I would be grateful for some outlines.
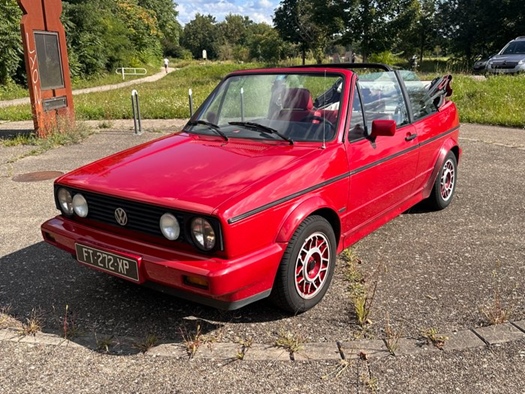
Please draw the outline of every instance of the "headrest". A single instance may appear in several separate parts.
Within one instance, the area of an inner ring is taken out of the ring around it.
[[[283,109],[307,110],[311,110],[313,107],[313,103],[310,91],[304,88],[289,88],[285,93],[283,104]]]

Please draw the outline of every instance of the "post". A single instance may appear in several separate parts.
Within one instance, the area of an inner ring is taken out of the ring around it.
[[[189,103],[190,113],[190,117],[194,116],[193,115],[193,102],[192,93],[192,89],[189,89],[189,93],[188,91],[189,97]]]
[[[140,114],[139,101],[138,92],[134,89],[131,94],[132,109],[133,113],[134,127],[134,134],[137,135],[141,135],[142,133]]]
[[[241,117],[241,121],[245,122],[244,121],[244,88],[241,88],[240,91],[240,101]]]

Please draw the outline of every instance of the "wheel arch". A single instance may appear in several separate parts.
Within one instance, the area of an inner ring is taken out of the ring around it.
[[[424,187],[423,192],[423,197],[428,198],[432,191],[433,186],[440,171],[444,163],[446,155],[450,151],[455,155],[456,161],[459,165],[460,154],[461,156],[461,150],[457,144],[452,140],[447,140],[447,142],[443,145],[439,151],[432,173]]]
[[[336,250],[340,244],[341,228],[341,221],[339,216],[335,210],[319,197],[315,197],[304,202],[290,211],[283,223],[277,236],[276,241],[286,243],[290,240],[301,223],[308,217],[315,215],[323,217],[331,226],[334,232],[336,243]]]

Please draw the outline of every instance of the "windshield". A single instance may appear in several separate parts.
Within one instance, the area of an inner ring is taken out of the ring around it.
[[[339,105],[343,78],[337,74],[320,73],[316,74],[288,73],[290,74],[252,74],[229,76],[204,103],[197,114],[188,125],[187,131],[200,134],[221,135],[226,141],[230,138],[242,138],[272,140],[289,143],[300,142],[315,142],[328,141],[335,138],[336,128],[339,117]]]
[[[517,54],[525,54],[525,40],[523,41],[515,41],[511,42],[502,50],[500,54],[502,55]]]

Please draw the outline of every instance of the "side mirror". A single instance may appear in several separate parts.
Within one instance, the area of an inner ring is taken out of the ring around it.
[[[370,137],[373,141],[378,136],[394,136],[396,131],[396,124],[395,120],[385,119],[380,119],[372,121],[372,128],[371,132]]]

